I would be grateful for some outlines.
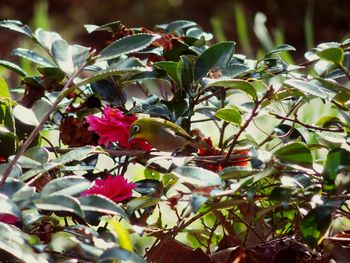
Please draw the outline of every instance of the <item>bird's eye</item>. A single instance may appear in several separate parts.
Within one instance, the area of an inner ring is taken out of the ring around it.
[[[133,126],[133,133],[135,133],[139,132],[140,128],[138,125],[134,125],[136,126]]]

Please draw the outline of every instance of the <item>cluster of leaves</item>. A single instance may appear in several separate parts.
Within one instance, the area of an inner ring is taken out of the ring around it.
[[[290,65],[279,54],[295,49],[290,45],[281,45],[255,61],[235,52],[235,42],[227,41],[209,45],[213,35],[202,31],[196,23],[183,20],[157,26],[154,32],[144,28],[127,28],[118,21],[101,26],[85,25],[89,33],[110,32],[112,41],[100,52],[78,45],[70,45],[57,33],[38,29],[34,32],[20,21],[0,21],[0,26],[24,34],[37,45],[32,49],[16,48],[12,54],[31,61],[39,74],[33,77],[11,61],[0,61],[1,65],[17,73],[22,78],[18,88],[9,89],[4,80],[0,79],[0,126],[1,184],[0,245],[2,257],[38,262],[71,258],[102,262],[115,259],[137,262],[170,262],[175,261],[190,262],[230,262],[237,258],[245,258],[253,262],[270,262],[272,256],[277,263],[286,254],[312,262],[321,260],[323,251],[330,258],[339,259],[343,253],[333,253],[332,248],[343,249],[339,244],[341,238],[335,220],[349,227],[350,210],[348,206],[350,166],[349,131],[350,91],[349,87],[350,41],[323,43],[305,54],[306,62],[301,65]],[[194,126],[202,128],[211,123],[215,133],[205,140],[215,145],[212,150],[195,153],[190,149],[169,157],[152,152],[125,149],[116,143],[107,148],[97,146],[97,135],[88,130],[85,116],[99,112],[103,106],[115,107],[127,114],[141,113],[170,120],[191,133]],[[129,176],[136,185],[132,198],[117,203],[101,195],[80,196],[82,192],[91,187],[92,180],[113,172]],[[320,114],[316,123],[306,123],[303,112],[315,101],[332,109],[332,114]],[[112,162],[102,168],[97,162],[106,155]],[[136,162],[144,168],[136,172],[130,169]],[[49,136],[60,130],[60,139]]]

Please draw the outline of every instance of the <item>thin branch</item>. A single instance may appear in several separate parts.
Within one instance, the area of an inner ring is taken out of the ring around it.
[[[273,139],[274,131],[272,131],[263,141],[259,143],[259,147],[260,147],[266,143],[267,142]],[[296,103],[289,111],[286,115],[286,117],[290,116],[300,104],[302,102],[300,101]],[[287,120],[282,120],[277,126],[281,125]]]
[[[250,115],[246,121],[241,127],[234,137],[228,152],[227,153],[224,162],[227,163],[233,151],[234,147],[238,140],[240,136],[246,129],[249,125],[253,119],[255,117],[258,115],[260,106],[264,100],[271,97],[274,91],[273,87],[271,85],[269,88],[261,99],[256,101],[254,106],[252,110]]]
[[[53,103],[52,105],[46,113],[40,123],[33,130],[29,136],[20,148],[13,159],[8,166],[3,175],[0,182],[0,187],[4,184],[7,178],[11,172],[13,168],[19,159],[30,145],[32,142],[40,132],[46,122],[49,118],[51,114],[55,111],[58,105],[62,100],[65,96],[64,95],[77,87],[74,85],[72,85],[74,80],[79,74],[82,71],[86,64],[86,62],[85,62],[71,75],[57,98]]]
[[[344,132],[344,130],[342,128],[334,129],[320,127],[307,124],[304,123],[298,120],[296,116],[294,119],[284,116],[278,114],[273,112],[270,112],[270,115],[272,115],[279,119],[281,119],[287,121],[291,121],[291,122],[299,124],[308,129],[312,129],[321,131],[336,132]]]

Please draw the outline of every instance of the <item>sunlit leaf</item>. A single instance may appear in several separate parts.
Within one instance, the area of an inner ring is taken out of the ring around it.
[[[313,163],[313,158],[310,150],[305,143],[299,142],[292,142],[290,143],[285,145],[280,148],[276,151],[274,152],[274,156],[280,160],[284,162],[288,162],[299,165],[307,167],[311,167]]]
[[[240,126],[242,121],[241,113],[235,108],[222,108],[224,109],[219,109],[215,114],[214,116],[220,119],[228,122],[232,124]]]
[[[302,236],[305,241],[311,248],[315,248],[319,244],[330,225],[331,221],[331,216],[332,210],[328,207],[316,207],[309,212],[302,220],[300,224],[300,229]]]
[[[41,192],[42,197],[48,196],[55,195],[61,195],[72,196],[76,195],[89,188],[91,184],[88,180],[82,177],[78,176],[64,176],[66,177],[58,178],[52,180],[45,185]]]
[[[80,204],[79,200],[73,197],[64,195],[50,195],[52,196],[43,197],[34,201],[34,205],[39,209],[65,214],[65,213],[72,214],[79,216],[80,218],[84,218],[83,211],[80,205]]]
[[[317,56],[318,56],[322,59],[332,62],[336,64],[341,65],[343,61],[344,57],[344,52],[342,48],[338,47],[330,47],[316,52]]]
[[[194,72],[194,79],[197,81],[203,77],[212,69],[223,69],[227,67],[231,59],[234,52],[235,46],[235,42],[231,41],[223,42],[214,45],[205,50],[199,57],[195,65]]]
[[[99,60],[101,61],[114,59],[124,54],[128,54],[130,53],[139,51],[149,46],[152,42],[158,38],[159,38],[159,36],[148,34],[136,34],[119,39],[114,42],[101,51]]]

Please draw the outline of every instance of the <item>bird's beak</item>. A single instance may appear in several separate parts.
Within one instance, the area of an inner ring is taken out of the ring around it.
[[[131,134],[128,139],[128,143],[129,145],[134,138],[134,134]]]

